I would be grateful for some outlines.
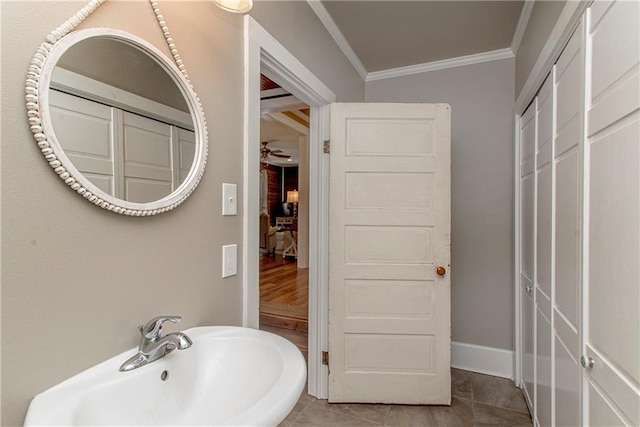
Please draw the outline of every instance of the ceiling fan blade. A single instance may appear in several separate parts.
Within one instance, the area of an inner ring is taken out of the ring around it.
[[[277,150],[270,150],[271,153],[282,153],[283,151],[279,149],[275,149]]]
[[[290,155],[282,154],[274,154],[273,151],[270,155],[274,156],[275,157],[281,158],[285,158],[287,159],[292,157]]]

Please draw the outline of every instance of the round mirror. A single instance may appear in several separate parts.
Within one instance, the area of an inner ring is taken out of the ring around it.
[[[176,66],[155,47],[133,35],[118,30],[93,28],[70,33],[54,44],[43,61],[37,87],[37,116],[29,109],[30,123],[42,127],[42,133],[36,136],[39,145],[52,168],[71,188],[96,205],[121,214],[141,216],[165,212],[180,204],[193,191],[204,171],[207,152],[207,131],[200,103],[190,84]]]

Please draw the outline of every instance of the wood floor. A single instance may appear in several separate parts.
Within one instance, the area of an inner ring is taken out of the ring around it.
[[[274,256],[262,256],[260,260],[260,329],[268,331],[284,337],[288,339],[298,346],[306,357],[307,352],[308,330],[308,269],[298,269],[294,259],[287,259],[279,255]]]

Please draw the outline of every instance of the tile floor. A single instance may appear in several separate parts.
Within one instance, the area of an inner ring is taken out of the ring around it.
[[[380,425],[404,427],[433,426],[442,427],[517,426],[532,426],[532,422],[521,390],[515,387],[511,380],[456,369],[452,369],[452,406],[421,406],[366,404],[330,404],[325,400],[319,400],[307,395],[306,388],[290,415],[279,425],[283,427],[312,426],[376,426]]]

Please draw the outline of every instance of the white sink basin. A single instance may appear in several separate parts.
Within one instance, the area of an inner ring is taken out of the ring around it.
[[[197,327],[184,331],[194,342],[187,350],[175,351],[152,363],[128,372],[119,372],[120,365],[138,350],[131,350],[97,365],[36,396],[30,404],[25,422],[26,426],[39,425],[142,425],[275,426],[285,418],[297,402],[306,381],[306,368],[303,356],[295,346],[284,338],[266,332],[240,327]],[[163,371],[169,372],[165,382],[161,378]]]

